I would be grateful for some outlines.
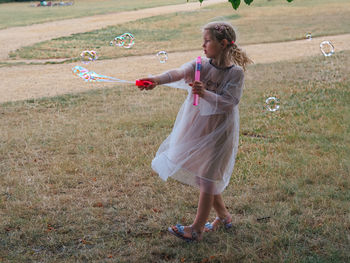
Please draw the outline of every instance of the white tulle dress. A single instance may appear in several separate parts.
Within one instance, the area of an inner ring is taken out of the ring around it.
[[[242,93],[244,82],[244,73],[241,67],[235,65],[224,69],[215,67],[208,58],[202,58],[202,63],[200,79],[204,84],[206,90],[203,97],[200,97],[198,106],[193,106],[193,99],[192,88],[187,84],[194,81],[195,69],[195,60],[185,64],[178,69],[168,71],[156,77],[160,84],[171,83],[166,86],[184,89],[188,91],[188,95],[178,113],[172,132],[160,146],[152,163],[152,168],[164,180],[170,177],[183,183],[197,187],[202,191],[215,195],[221,193],[227,186],[233,171],[239,140],[239,113],[238,106]]]

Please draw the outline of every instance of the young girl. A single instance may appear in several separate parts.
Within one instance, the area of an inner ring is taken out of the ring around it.
[[[201,241],[203,231],[213,231],[222,226],[228,228],[232,226],[232,218],[225,205],[221,194],[228,184],[233,170],[238,147],[239,131],[239,115],[238,106],[242,93],[244,81],[244,71],[247,65],[252,62],[236,43],[236,34],[231,24],[224,22],[213,22],[206,25],[203,30],[203,48],[206,58],[202,58],[200,81],[194,81],[196,60],[184,64],[181,68],[168,71],[154,77],[140,79],[152,82],[149,86],[142,86],[138,88],[149,90],[159,85],[169,83],[174,87],[187,89],[189,93],[178,114],[172,132],[161,145],[152,162],[152,167],[164,181],[169,177],[186,184],[198,187],[200,191],[198,207],[196,217],[192,225],[188,226],[176,225],[168,228],[169,232],[187,241]],[[211,223],[206,223],[212,207],[216,210],[217,218]],[[193,95],[199,94],[199,106],[193,106]]]

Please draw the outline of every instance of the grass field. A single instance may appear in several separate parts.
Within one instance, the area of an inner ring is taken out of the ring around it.
[[[150,164],[160,144],[170,132],[179,108],[186,95],[184,91],[163,87],[147,92],[141,92],[131,86],[115,86],[111,88],[61,96],[0,104],[0,262],[213,262],[278,262],[333,263],[350,261],[350,138],[350,51],[345,51],[326,58],[319,56],[297,61],[252,65],[248,68],[244,93],[240,105],[240,144],[235,169],[230,184],[223,195],[227,205],[233,216],[234,229],[207,234],[201,243],[187,244],[166,233],[166,228],[178,222],[190,225],[196,213],[198,191],[171,180],[165,183],[151,170]],[[275,1],[267,1],[271,9],[242,8],[242,14],[229,18],[240,22],[239,29],[244,28],[252,38],[241,37],[244,42],[259,42],[247,21],[257,26],[260,18],[262,31],[264,19],[280,17],[282,12]],[[188,20],[180,22],[175,15],[169,17],[168,25],[172,23],[172,33],[166,36],[164,42],[169,44],[169,49],[177,45],[183,34],[189,42],[196,43],[189,32],[198,26],[189,14],[176,14]],[[289,6],[288,16],[268,22],[279,32],[262,41],[277,41],[285,38],[280,32],[292,32],[295,38],[303,18],[292,28],[286,28],[282,21],[292,17],[297,22],[296,11]],[[162,16],[122,25],[122,29],[134,26],[154,35],[154,39],[159,39],[164,32],[160,25],[166,22]],[[310,27],[315,26],[316,13],[333,17],[329,28],[316,31],[320,34],[331,34],[345,29],[341,25],[336,29],[336,16],[331,11],[322,13],[318,5],[313,5],[309,18]],[[280,99],[281,107],[277,112],[268,112],[264,106],[265,98],[275,96]],[[154,52],[139,36],[144,51],[136,45],[134,51],[140,53]],[[295,1],[299,11],[315,1]],[[97,45],[98,38],[89,36],[82,43]],[[254,17],[260,13],[256,10],[270,10],[266,16]],[[70,45],[60,49],[71,56]],[[74,35],[72,39],[80,39],[83,35]],[[331,6],[346,1],[334,1]],[[204,13],[213,14],[210,8]],[[320,7],[326,0],[319,0]],[[255,1],[257,6],[264,1]]]
[[[191,188],[171,181],[164,183],[151,171],[150,163],[160,143],[170,131],[178,109],[185,96],[183,91],[162,87],[150,92],[141,93],[131,87],[121,87],[44,99],[2,104],[0,108],[0,172],[1,176],[0,197],[0,262],[25,262],[30,260],[44,262],[269,262],[349,262],[349,216],[350,186],[349,182],[350,162],[349,72],[350,52],[344,52],[327,59],[319,57],[302,61],[250,66],[245,91],[240,107],[241,115],[240,148],[232,181],[223,195],[234,218],[233,231],[208,234],[202,243],[187,245],[165,233],[166,227],[177,222],[190,223],[195,214],[198,193]],[[281,100],[281,109],[274,113],[264,110],[264,99],[272,94]],[[260,221],[256,219],[267,216],[271,219]]]
[[[287,6],[278,1],[264,2],[270,5],[274,2],[273,8],[262,6],[242,8],[239,12],[233,11],[229,3],[210,6],[199,11],[179,13],[143,19],[115,26],[110,26],[102,29],[51,40],[24,47],[10,54],[12,59],[37,59],[64,58],[70,61],[78,58],[83,49],[93,49],[100,55],[99,59],[114,58],[147,54],[154,54],[163,49],[168,52],[199,49],[201,45],[201,26],[213,20],[226,20],[237,26],[241,33],[238,40],[240,45],[269,42],[285,41],[305,38],[306,33],[311,32],[313,36],[334,35],[350,32],[350,19],[346,18],[350,15],[350,3],[339,0],[330,4],[323,1],[310,0],[302,2],[297,0],[295,5]],[[126,49],[109,46],[109,43],[114,37],[130,31],[136,38],[136,43],[132,49]],[[288,11],[288,19],[284,16]],[[168,24],[172,25],[169,30]],[[258,4],[264,1],[257,1]],[[312,9],[309,4],[313,4]]]
[[[74,2],[73,6],[38,7],[32,7],[31,5],[39,3],[39,1],[16,3],[12,3],[0,4],[0,29],[17,26],[22,26],[65,19],[82,17],[87,16],[110,13],[128,11],[159,6],[163,5],[180,4],[186,3],[182,0],[149,0],[145,1],[139,0],[131,0],[133,1],[123,0],[67,0],[66,2]],[[191,0],[188,2],[192,2],[196,0]]]

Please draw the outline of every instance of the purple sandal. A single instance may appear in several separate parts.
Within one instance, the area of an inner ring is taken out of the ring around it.
[[[211,232],[216,230],[219,226],[218,224],[214,230],[214,224],[212,224],[216,221],[218,221],[224,225],[225,229],[229,229],[232,228],[232,219],[231,217],[227,217],[224,219],[219,218],[221,217],[216,217],[214,221],[212,223],[208,222],[205,224],[204,228],[204,232]]]
[[[199,241],[200,239],[201,232],[198,232],[193,229],[192,226],[190,226],[191,230],[191,237],[185,237],[184,226],[180,224],[176,224],[175,226],[172,226],[168,228],[168,231],[175,236],[186,241],[187,242]]]

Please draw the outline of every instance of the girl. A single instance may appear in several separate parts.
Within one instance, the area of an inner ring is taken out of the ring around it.
[[[161,145],[152,162],[152,167],[164,181],[169,177],[186,184],[198,187],[200,191],[197,213],[193,224],[189,226],[176,225],[168,228],[169,232],[187,241],[201,241],[203,231],[214,231],[221,225],[227,228],[232,226],[232,218],[225,205],[221,194],[228,184],[233,170],[238,147],[239,131],[239,115],[238,106],[242,93],[244,81],[244,71],[247,65],[252,62],[242,50],[236,45],[236,34],[231,24],[224,22],[213,22],[206,25],[203,30],[203,50],[206,56],[202,61],[200,81],[194,81],[196,60],[184,64],[181,68],[168,71],[155,77],[141,79],[153,83],[147,86],[142,86],[138,88],[149,90],[161,84],[170,83],[173,87],[187,89],[189,93],[178,114],[172,132]],[[216,210],[217,218],[211,223],[206,223],[212,207]],[[198,107],[192,104],[194,94],[198,94],[200,98]]]

